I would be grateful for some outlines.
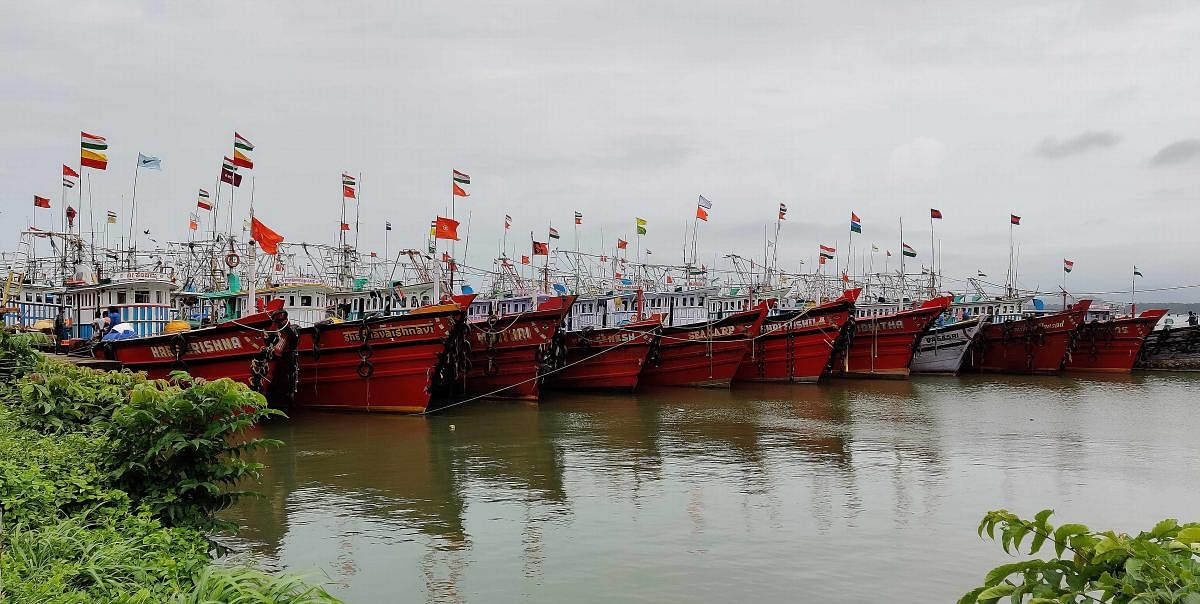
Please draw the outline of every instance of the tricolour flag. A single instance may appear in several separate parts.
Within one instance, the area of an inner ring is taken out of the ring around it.
[[[618,249],[627,249],[628,243],[628,242],[622,239],[618,238],[617,243],[616,245]]]
[[[51,206],[49,198],[34,195],[34,206],[44,208],[50,208]]]
[[[904,256],[909,257],[916,257],[917,253],[914,248],[909,245],[905,243],[902,243],[902,252]]]
[[[980,277],[987,277],[987,276],[982,270],[978,269],[977,270],[977,276]]]
[[[880,251],[880,248],[876,245],[878,244],[872,244],[871,249],[872,247],[872,252],[876,252]]]
[[[137,163],[137,168],[141,168],[157,170],[161,170],[161,159],[157,157],[145,155],[139,152]]]
[[[639,235],[643,235],[647,234],[647,220],[639,217],[635,217],[635,223],[636,233]]]
[[[63,180],[63,187],[66,188],[73,188],[75,184],[75,182],[71,179],[64,177]]]
[[[452,179],[455,183],[464,184],[471,184],[470,176],[457,170],[452,170]]]
[[[209,192],[203,189],[198,189],[197,207],[208,211],[212,211],[212,206]]]
[[[941,210],[931,208],[930,213],[932,219],[942,219],[943,217]]]
[[[819,247],[819,255],[823,258],[828,259],[832,259],[836,251],[836,248],[820,244]]]
[[[234,134],[234,146],[232,162],[235,166],[242,167],[249,169],[253,168],[253,161],[248,157],[247,153],[256,147],[240,134],[236,132]]]
[[[1134,266],[1133,273],[1136,276],[1143,276],[1143,275],[1140,271],[1137,266]]]
[[[581,225],[582,223],[583,215],[580,211],[575,211],[574,214],[575,224],[577,225]]]
[[[356,181],[354,177],[344,172],[342,173],[343,195],[343,199],[356,199]]]
[[[549,250],[547,242],[532,241],[532,249],[531,254],[536,256],[537,255],[548,256]]]
[[[507,230],[511,228],[512,222],[512,218],[511,216],[506,214],[504,218],[504,229]]]
[[[457,229],[460,223],[453,219],[438,216],[434,222],[434,238],[439,239],[459,240]]]
[[[851,232],[862,233],[861,220],[856,214],[857,213],[852,212],[851,217],[850,228]]]
[[[284,237],[269,228],[255,217],[252,217],[250,228],[251,236],[260,246],[265,253],[273,255],[278,253],[277,245],[284,241]]]
[[[452,185],[452,192],[453,196],[463,197],[467,197],[470,195],[455,181]]]
[[[698,206],[707,209],[712,209],[712,202],[704,197],[703,195],[699,195],[698,200]]]
[[[1074,261],[1069,260],[1064,258],[1063,263],[1064,263],[1063,267],[1064,273],[1069,273],[1073,271]]]
[[[392,223],[389,221],[385,221],[385,231],[391,231],[392,229]]]
[[[556,228],[550,226],[548,234],[549,238],[556,239],[560,239],[560,235]]]
[[[63,186],[67,188],[73,188],[75,184],[75,179],[79,178],[79,174],[69,166],[64,164],[63,167]]]
[[[100,170],[106,170],[107,164],[107,154],[104,152],[109,148],[105,137],[91,134],[85,132],[81,132],[81,166],[88,167]]]
[[[787,212],[787,206],[783,203],[779,203],[779,209],[778,220],[785,220]]]
[[[117,212],[109,210],[107,213],[107,224],[117,224]]]
[[[251,151],[255,149],[254,145],[239,133],[235,132],[234,135],[234,148],[246,151]]]
[[[237,167],[234,160],[224,156],[220,178],[220,181],[231,185],[239,188],[242,180],[242,175],[237,174]]]
[[[1019,225],[1020,223],[1021,217],[1014,214],[1010,214],[1010,224],[1015,225]]]

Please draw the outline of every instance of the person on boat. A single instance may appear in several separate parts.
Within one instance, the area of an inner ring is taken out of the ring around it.
[[[104,329],[107,318],[103,314],[101,311],[97,311],[92,323],[93,328],[92,337],[94,339],[99,339]]]
[[[109,306],[107,314],[108,314],[109,326],[110,329],[121,323],[122,321],[119,310],[114,306]]]
[[[62,343],[66,338],[65,332],[66,330],[66,320],[64,310],[60,307],[54,321],[55,352],[60,352],[62,347]]]
[[[1188,322],[1189,326],[1196,326],[1200,324],[1200,320],[1194,311],[1189,311],[1188,316]]]

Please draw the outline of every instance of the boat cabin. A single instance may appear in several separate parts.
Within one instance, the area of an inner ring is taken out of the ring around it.
[[[3,317],[3,326],[10,327],[31,328],[39,321],[54,321],[63,305],[61,293],[62,288],[46,284],[21,283],[13,281],[4,284],[5,294],[0,302],[0,313]],[[68,313],[68,319],[72,316]]]
[[[63,304],[68,308],[68,316],[73,323],[72,334],[78,337],[88,339],[94,335],[96,317],[103,317],[109,308],[117,308],[122,322],[131,324],[138,336],[147,336],[161,333],[167,321],[172,320],[171,296],[176,287],[171,275],[154,271],[127,271],[117,273],[95,285],[69,286],[62,295]]]

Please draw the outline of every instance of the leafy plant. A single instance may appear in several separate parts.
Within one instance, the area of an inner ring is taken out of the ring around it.
[[[1084,524],[1065,524],[1055,527],[1048,522],[1053,510],[1046,509],[1036,514],[1033,520],[1024,520],[1006,510],[991,511],[982,520],[977,533],[995,540],[995,530],[999,527],[1001,545],[1006,553],[1020,553],[1023,541],[1028,537],[1028,555],[1036,555],[1047,543],[1054,548],[1054,557],[1049,559],[1036,558],[997,566],[986,574],[983,585],[971,590],[959,600],[960,604],[992,603],[1006,597],[1013,603],[1043,604],[1089,602],[1142,604],[1161,603],[1200,604],[1200,523],[1179,524],[1175,519],[1162,520],[1150,530],[1133,536],[1113,531],[1092,531]]]

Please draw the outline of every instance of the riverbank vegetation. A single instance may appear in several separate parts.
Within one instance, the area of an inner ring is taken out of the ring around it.
[[[1093,531],[1083,524],[1065,524],[1055,527],[1049,523],[1052,510],[1042,510],[1031,520],[1022,519],[1006,510],[988,512],[979,525],[978,534],[995,540],[997,530],[1005,553],[1021,554],[1022,544],[1027,543],[1029,556],[1036,556],[1045,548],[1053,548],[1054,557],[1042,557],[1000,565],[986,573],[984,584],[964,595],[959,604],[989,604],[1003,600],[1014,603],[1043,604],[1089,602],[1124,604],[1200,604],[1200,523],[1179,524],[1175,519],[1162,520],[1151,529],[1133,536],[1113,531]]]
[[[214,557],[223,553],[215,537],[234,528],[215,515],[249,493],[238,490],[238,484],[258,477],[262,466],[247,459],[246,454],[278,443],[248,435],[256,423],[280,412],[269,409],[262,396],[231,380],[195,381],[180,373],[171,380],[148,380],[137,374],[93,371],[52,361],[33,351],[22,336],[0,332],[0,602],[335,602],[326,591],[292,576],[274,576],[254,569],[214,564]]]

